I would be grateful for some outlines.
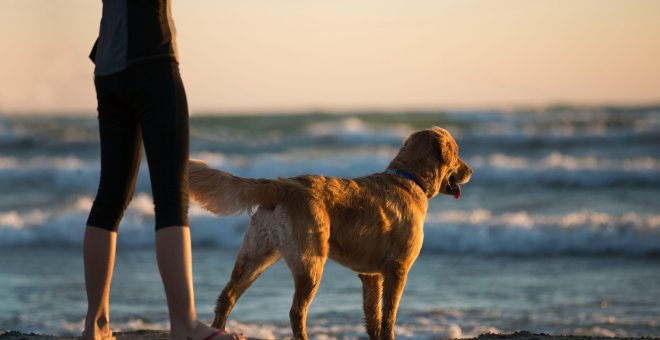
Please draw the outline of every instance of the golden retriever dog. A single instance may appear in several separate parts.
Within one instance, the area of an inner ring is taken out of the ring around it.
[[[427,130],[416,131],[409,136],[385,172],[352,179],[335,178],[313,175],[274,179],[247,179],[209,168],[203,161],[191,160],[189,167],[191,197],[211,212],[220,215],[236,214],[247,211],[251,218],[230,279],[218,298],[213,326],[223,330],[235,302],[264,270],[283,257],[294,276],[295,291],[290,312],[290,320],[294,339],[307,339],[306,328],[307,311],[321,280],[325,262],[330,258],[358,273],[363,286],[363,306],[367,333],[371,339],[393,339],[397,310],[409,270],[420,252],[423,240],[423,227],[429,199],[440,193],[460,198],[460,185],[469,181],[473,170],[459,158],[457,143],[447,130],[435,127]]]

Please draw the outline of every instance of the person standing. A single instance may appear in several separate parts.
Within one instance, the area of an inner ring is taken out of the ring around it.
[[[94,81],[97,95],[99,128],[101,145],[101,170],[99,187],[87,221],[83,250],[85,281],[88,305],[82,339],[105,339],[113,337],[109,322],[109,296],[115,256],[117,231],[124,212],[133,194],[140,164],[142,143],[146,153],[155,208],[156,250],[157,261],[168,305],[172,339],[190,340],[233,339],[242,337],[212,328],[199,321],[195,312],[192,273],[190,233],[188,219],[188,185],[189,131],[187,99],[179,71],[175,28],[171,14],[171,0],[103,0],[103,10],[99,35],[90,55],[95,64]]]

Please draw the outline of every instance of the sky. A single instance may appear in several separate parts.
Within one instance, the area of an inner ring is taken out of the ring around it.
[[[472,108],[562,104],[598,105],[660,104],[660,1],[654,0],[497,0],[235,0],[173,0],[173,15],[177,26],[180,66],[192,113],[265,111]],[[102,2],[98,0],[0,0],[0,113],[94,113],[96,105],[93,83],[93,65],[87,57],[98,32]]]

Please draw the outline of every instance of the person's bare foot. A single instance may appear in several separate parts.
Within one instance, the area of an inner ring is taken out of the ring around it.
[[[95,321],[97,322],[86,320],[84,329],[81,335],[80,340],[114,340],[116,339],[113,334],[113,332],[109,325],[109,319],[106,317],[100,317]]]
[[[82,340],[116,340],[116,337],[113,335],[112,330],[105,331],[105,332],[98,330],[94,332],[83,331],[80,338]]]
[[[92,330],[88,329],[84,329],[80,337],[81,340],[117,340],[113,333],[111,328],[107,327],[103,329],[99,329],[98,327],[94,327]]]
[[[182,327],[178,327],[172,326],[171,333],[171,339],[176,340],[230,340],[247,339],[241,334],[231,333],[211,327],[199,321],[196,324],[193,328],[185,329]]]

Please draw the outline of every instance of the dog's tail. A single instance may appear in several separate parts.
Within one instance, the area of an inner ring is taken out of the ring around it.
[[[265,206],[274,207],[281,199],[286,184],[281,181],[266,179],[250,179],[238,177],[226,172],[209,168],[202,160],[189,160],[190,193],[191,199],[195,200],[212,213],[219,215],[228,215],[239,214],[246,211],[250,211],[257,206]]]

